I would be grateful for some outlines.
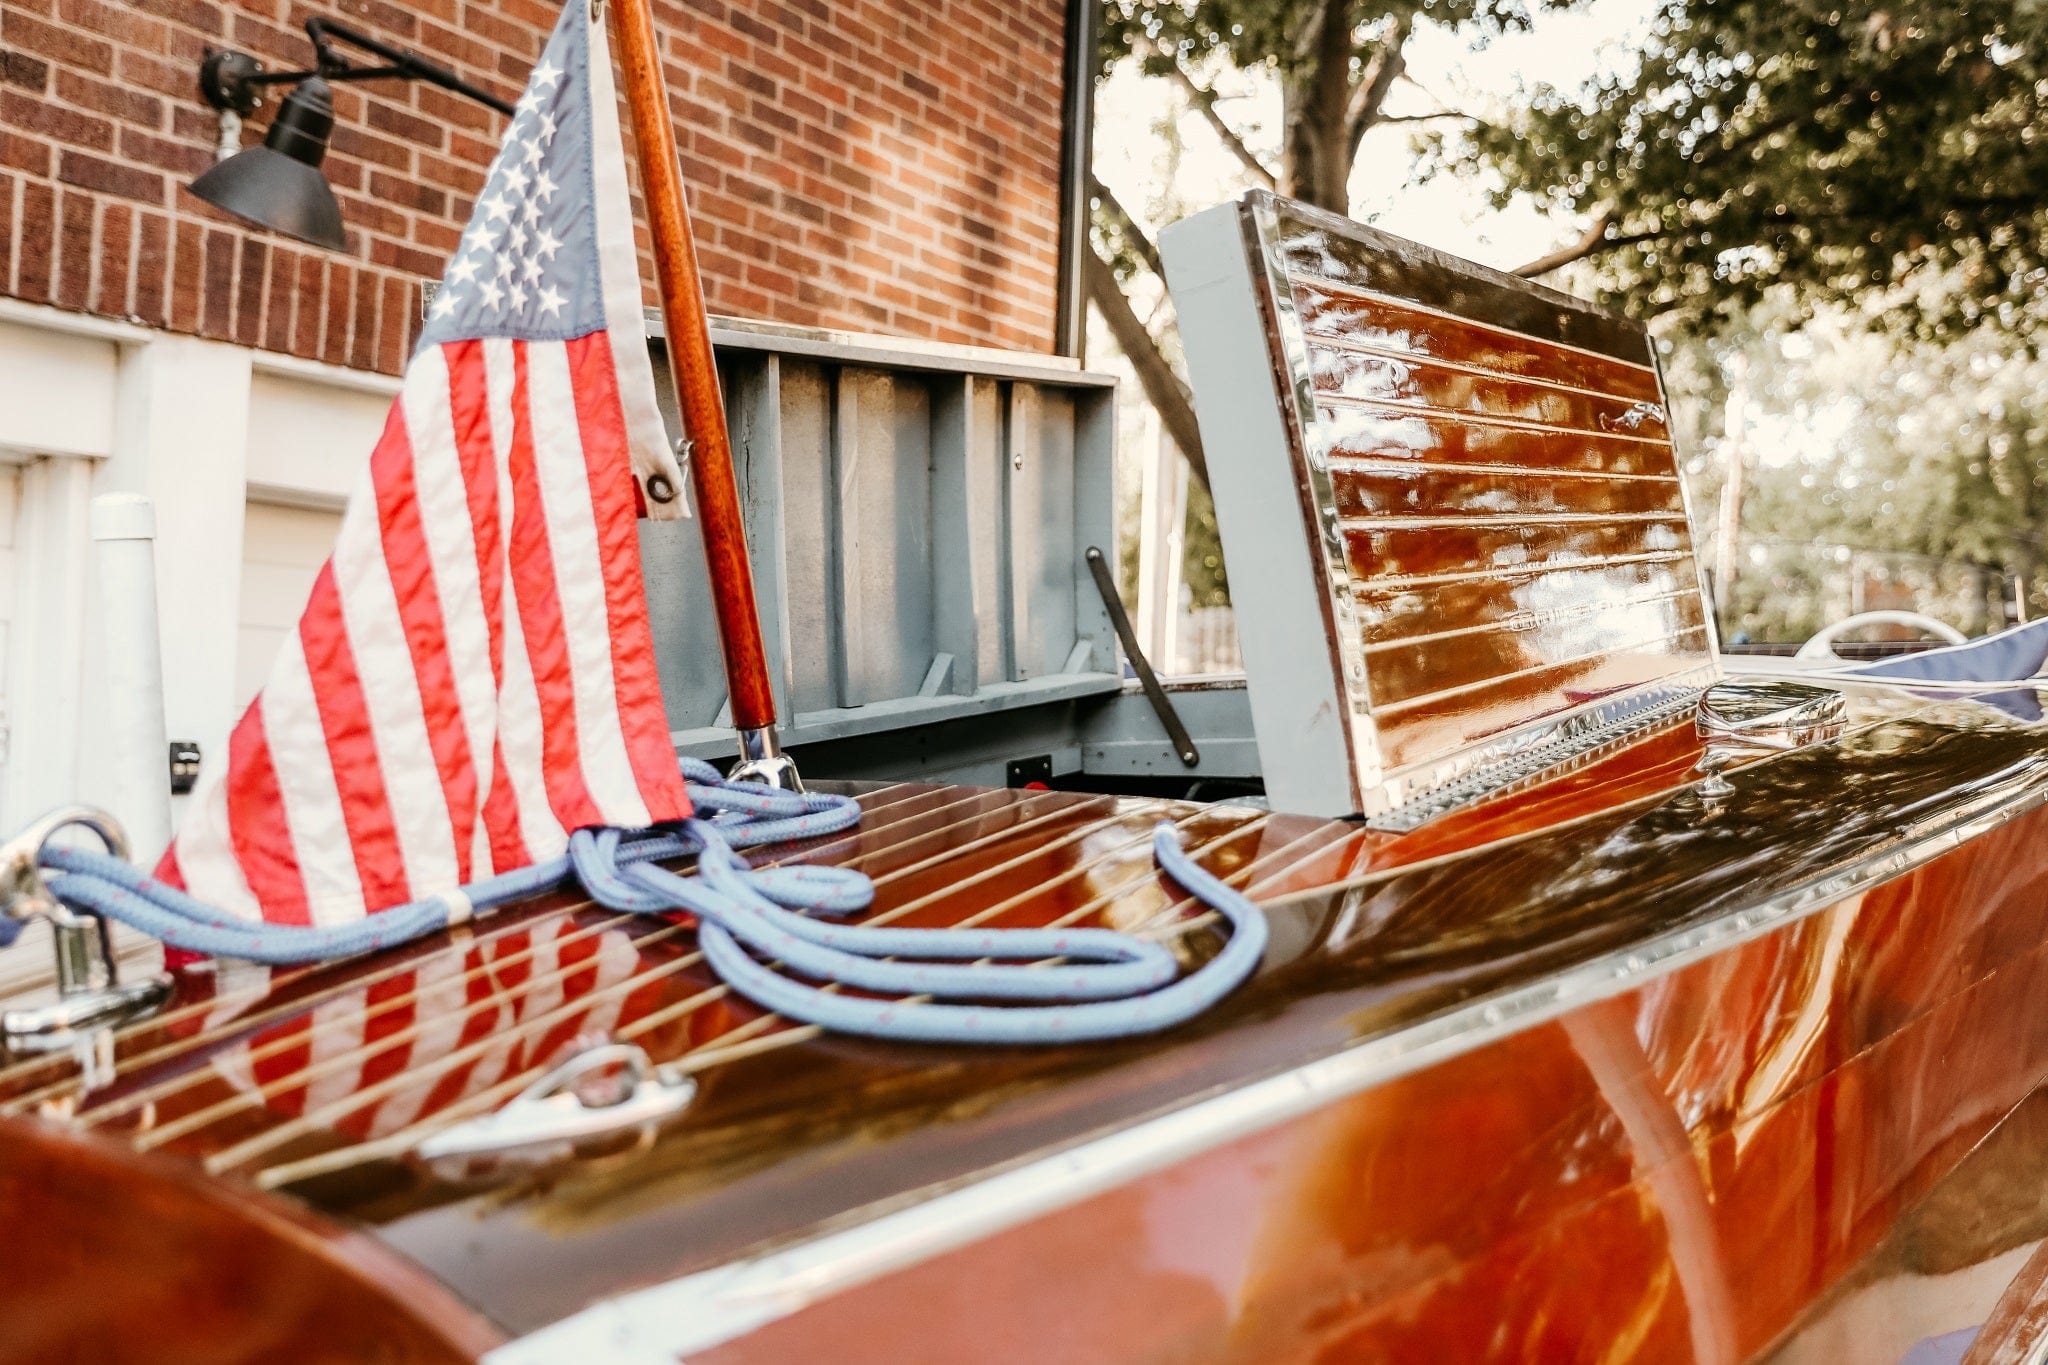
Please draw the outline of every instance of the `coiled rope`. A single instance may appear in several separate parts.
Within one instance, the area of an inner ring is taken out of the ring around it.
[[[754,870],[736,850],[833,834],[859,823],[860,809],[852,798],[726,782],[708,763],[684,758],[681,766],[697,817],[649,831],[576,830],[564,856],[334,926],[277,925],[237,919],[109,854],[47,843],[39,856],[50,891],[73,910],[101,915],[190,953],[280,965],[316,963],[389,948],[574,882],[606,908],[628,913],[695,915],[705,960],[732,989],[764,1008],[829,1030],[882,1038],[932,1042],[1051,1043],[1131,1036],[1162,1030],[1200,1014],[1242,983],[1263,957],[1268,926],[1256,905],[1192,862],[1166,823],[1153,833],[1154,859],[1175,882],[1231,923],[1231,938],[1213,959],[1183,978],[1175,956],[1160,943],[1105,929],[946,929],[870,927],[829,921],[867,909],[875,893],[870,879],[851,869],[795,866]],[[695,856],[694,876],[669,871],[658,861]],[[0,915],[0,946],[19,923]],[[840,993],[842,986],[891,998]]]

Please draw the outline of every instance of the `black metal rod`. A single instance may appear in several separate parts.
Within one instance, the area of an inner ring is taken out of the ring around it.
[[[515,106],[465,81],[455,73],[412,52],[387,44],[340,21],[318,16],[308,19],[305,28],[320,58],[321,74],[332,82],[391,77],[419,79],[482,103],[509,117],[515,115]],[[353,68],[329,52],[328,38],[333,37],[393,63],[389,68]]]
[[[317,70],[294,70],[278,72],[265,71],[237,77],[235,82],[240,85],[263,86],[278,84],[295,83],[323,73]]]
[[[1087,184],[1096,151],[1096,44],[1103,0],[1067,0],[1067,64],[1065,96],[1059,121],[1059,297],[1053,325],[1053,354],[1079,359],[1087,350],[1087,217],[1091,217]]]
[[[317,17],[307,20],[305,27],[315,49],[318,65],[315,69],[283,71],[237,71],[228,75],[220,91],[206,90],[210,103],[231,105],[246,113],[246,107],[234,103],[233,88],[294,84],[317,75],[333,84],[378,79],[419,79],[479,102],[510,118],[516,114],[516,106],[466,81],[449,70],[408,51],[387,44],[337,21]],[[331,50],[330,39],[340,40],[386,60],[389,66],[356,66]],[[237,54],[217,52],[208,59],[212,63]],[[243,57],[248,67],[255,64]]]
[[[1057,290],[1054,353],[1079,358],[1084,356],[1087,318],[1086,263],[1091,207],[1089,190],[1094,116],[1094,81],[1100,0],[1069,0],[1065,32],[1065,59],[1062,131],[1061,203],[1058,243]]]
[[[1199,751],[1137,641],[1136,634],[1102,551],[1091,545],[1085,552],[1085,558],[1111,622],[1152,708],[1163,726],[1180,761],[1188,768],[1199,766]]]

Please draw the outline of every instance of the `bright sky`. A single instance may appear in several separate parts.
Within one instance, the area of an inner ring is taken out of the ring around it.
[[[1408,75],[1388,104],[1389,113],[1419,113],[1445,106],[1478,110],[1511,99],[1521,85],[1546,83],[1575,88],[1593,75],[1623,66],[1655,12],[1655,0],[1595,0],[1571,12],[1537,16],[1532,30],[1474,49],[1472,33],[1424,26],[1408,44]],[[1524,200],[1498,211],[1488,204],[1484,187],[1443,177],[1422,185],[1411,185],[1413,125],[1397,124],[1370,132],[1361,150],[1351,185],[1354,215],[1388,230],[1466,257],[1505,268],[1519,265],[1579,236],[1584,224],[1549,220]],[[1195,113],[1179,119],[1185,159],[1169,169],[1164,142],[1153,130],[1182,103],[1172,83],[1122,71],[1098,89],[1096,173],[1135,214],[1145,214],[1154,203],[1153,188],[1171,181],[1169,219],[1233,196],[1247,184],[1238,163]],[[1225,75],[1220,85],[1234,97],[1220,108],[1269,164],[1278,163],[1279,99],[1271,80]]]

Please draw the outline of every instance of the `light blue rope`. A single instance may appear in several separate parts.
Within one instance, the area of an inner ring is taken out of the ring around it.
[[[768,970],[743,951],[720,923],[706,919],[699,940],[709,963],[732,988],[767,1009],[835,1031],[898,1040],[1024,1044],[1045,1044],[1128,1037],[1159,1031],[1196,1017],[1234,990],[1261,961],[1269,932],[1259,907],[1196,865],[1184,852],[1170,826],[1161,823],[1152,839],[1155,859],[1181,885],[1232,923],[1233,935],[1220,953],[1197,971],[1159,989],[1114,1000],[1025,1007],[873,1000],[822,991]],[[960,933],[976,938],[1049,932],[1013,929],[985,935],[972,931],[924,930],[895,932],[928,934],[921,952],[934,955],[940,937]],[[1020,975],[1051,976],[1069,968],[1009,968]],[[1048,987],[1039,998],[1059,998],[1056,987]],[[892,932],[853,928],[848,934]],[[969,990],[967,995],[989,995],[987,990]],[[634,868],[636,878],[654,869]]]
[[[1154,832],[1153,856],[1175,881],[1230,922],[1232,936],[1215,958],[1183,978],[1175,955],[1159,943],[1104,929],[945,929],[866,927],[813,918],[854,914],[872,904],[873,884],[857,871],[827,867],[751,868],[735,849],[821,837],[855,826],[861,814],[853,799],[726,782],[709,764],[685,758],[681,766],[697,817],[652,831],[578,830],[565,856],[331,927],[251,923],[228,915],[108,854],[48,846],[42,856],[52,892],[75,909],[103,915],[188,952],[281,965],[319,962],[384,949],[443,929],[468,913],[479,915],[573,882],[610,909],[634,914],[693,913],[706,961],[728,985],[763,1008],[834,1031],[884,1038],[938,1042],[1049,1043],[1152,1033],[1193,1018],[1236,988],[1260,962],[1267,939],[1266,920],[1255,905],[1191,861],[1165,823]],[[696,856],[694,877],[666,870],[655,860]],[[812,982],[895,997],[884,1000],[845,994]],[[762,958],[781,963],[790,975],[771,970]]]

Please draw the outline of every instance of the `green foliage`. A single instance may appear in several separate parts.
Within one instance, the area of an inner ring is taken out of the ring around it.
[[[1435,170],[1498,169],[1507,178],[1500,197],[1527,189],[1550,207],[1613,215],[1599,280],[1612,301],[1642,316],[1677,310],[1697,320],[1728,316],[1760,302],[1774,284],[1792,284],[1804,304],[1864,302],[1914,270],[1932,269],[1961,287],[1899,300],[1887,320],[1935,336],[1994,320],[2014,328],[2029,320],[2048,281],[2042,214],[2048,202],[2048,4],[2024,0],[1666,0],[1634,72],[1578,90],[1534,89],[1523,106],[1438,147]]]
[[[1197,68],[1218,59],[1239,70],[1267,68],[1284,77],[1306,75],[1317,58],[1310,35],[1334,11],[1354,28],[1361,61],[1370,52],[1372,37],[1384,19],[1398,15],[1438,25],[1474,24],[1474,41],[1482,42],[1501,33],[1528,29],[1536,12],[1567,7],[1576,0],[1105,0],[1099,53],[1104,68],[1126,57],[1135,57],[1148,75],[1170,75],[1174,56]]]
[[[1239,130],[1228,127],[1217,111],[1217,93],[1203,79],[1221,69],[1268,72],[1278,83],[1282,103],[1281,147],[1277,164],[1260,164],[1260,175],[1282,193],[1341,212],[1349,212],[1349,179],[1363,136],[1384,120],[1386,100],[1406,69],[1405,45],[1419,25],[1458,26],[1475,45],[1505,32],[1529,28],[1537,11],[1566,8],[1578,0],[1106,0],[1099,57],[1103,69],[1128,58],[1148,75],[1172,78],[1186,86],[1191,103],[1246,163],[1258,163]]]
[[[1222,555],[1222,546],[1212,497],[1207,487],[1195,481],[1189,481],[1184,522],[1182,580],[1189,587],[1191,607],[1198,608],[1230,605],[1227,570]]]
[[[1715,336],[1696,336],[1675,348],[1666,365],[1674,411],[1690,417],[1678,433],[1683,448],[1697,453],[1688,472],[1701,539],[1711,543],[1729,463],[1740,453],[1748,468],[1734,593],[1723,609],[1723,627],[1758,639],[1797,640],[1853,610],[1908,604],[1973,632],[1995,628],[2002,580],[2015,574],[2028,585],[2031,615],[2048,611],[2043,545],[2048,499],[2048,359],[1999,329],[1987,327],[1937,343],[1899,336],[1859,314],[1828,308],[1799,332],[1784,325],[1800,305],[1782,288]]]

